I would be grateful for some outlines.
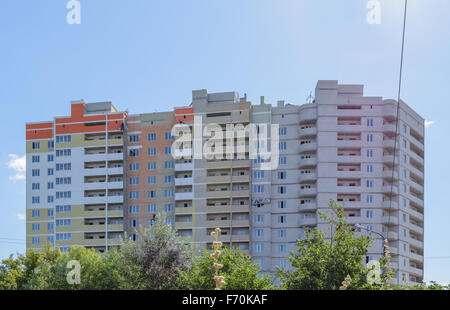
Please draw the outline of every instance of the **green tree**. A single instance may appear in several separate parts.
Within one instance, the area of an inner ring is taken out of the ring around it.
[[[180,271],[186,268],[189,259],[191,255],[190,249],[182,237],[179,237],[171,225],[166,224],[164,216],[158,215],[149,228],[140,228],[138,234],[138,240],[134,241],[127,239],[121,247],[120,252],[121,258],[124,264],[123,272],[127,280],[128,287],[134,289],[177,289],[179,285],[178,275]]]
[[[27,251],[25,255],[22,254],[18,254],[16,259],[12,254],[8,259],[3,260],[0,266],[0,289],[5,289],[9,290],[14,289],[18,290],[31,289],[30,282],[34,276],[37,269],[44,264],[48,263],[50,264],[54,263],[61,254],[60,249],[52,249],[50,245],[42,252],[37,252],[33,250]]]
[[[344,210],[331,199],[329,205],[331,212],[324,213],[319,211],[319,216],[327,222],[330,229],[323,231],[316,228],[310,231],[306,231],[306,239],[297,241],[297,250],[290,255],[289,259],[292,269],[288,270],[284,270],[279,268],[277,274],[281,281],[281,288],[292,290],[298,289],[307,290],[335,290],[340,288],[345,289],[366,289],[377,288],[367,283],[369,269],[366,267],[364,262],[365,256],[372,244],[372,240],[368,235],[364,235],[357,237],[353,228],[347,224],[344,215]]]
[[[109,290],[125,288],[126,282],[121,271],[123,268],[123,262],[120,258],[118,251],[114,249],[110,250],[107,254],[96,253],[94,249],[89,249],[78,246],[73,246],[68,252],[58,256],[55,261],[43,260],[35,270],[29,282],[29,288],[34,289],[61,290]],[[68,274],[75,268],[68,263],[72,261],[79,263],[80,269],[80,283],[69,283],[68,278]]]
[[[265,275],[259,276],[260,270],[259,266],[251,260],[250,256],[245,254],[239,249],[233,248],[229,249],[224,247],[221,251],[219,261],[222,266],[220,269],[220,275],[224,277],[226,283],[222,289],[227,290],[264,290],[273,289],[272,279]],[[216,270],[214,267],[214,259],[208,251],[203,250],[200,256],[194,257],[192,263],[187,270],[183,270],[180,274],[181,288],[192,290],[215,290],[216,284],[213,280]]]

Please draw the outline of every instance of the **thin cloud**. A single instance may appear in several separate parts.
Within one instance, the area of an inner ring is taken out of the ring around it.
[[[26,218],[25,214],[20,213],[16,213],[18,214],[16,215],[19,220],[24,221]]]
[[[431,121],[425,121],[425,128],[429,128],[430,126],[434,125],[435,121],[433,120]]]
[[[11,169],[15,171],[15,173],[13,176],[9,176],[10,180],[15,183],[20,180],[25,180],[26,176],[26,156],[19,157],[17,154],[10,154],[8,155],[10,159],[7,163],[7,166]]]

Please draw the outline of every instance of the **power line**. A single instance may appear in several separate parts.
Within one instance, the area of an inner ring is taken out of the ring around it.
[[[403,64],[404,56],[405,36],[406,30],[407,12],[408,0],[405,0],[404,17],[403,23],[402,42],[400,62],[399,82],[398,87],[397,113],[396,114],[396,125],[394,141],[393,161],[392,166],[392,173],[391,184],[390,199],[389,208],[388,223],[390,223],[391,213],[393,194],[395,168],[395,164],[397,149],[397,143],[399,126],[400,106],[400,101],[402,84]]]

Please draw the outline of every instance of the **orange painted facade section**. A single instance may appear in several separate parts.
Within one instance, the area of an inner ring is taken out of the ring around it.
[[[193,116],[194,110],[193,108],[176,108],[175,111],[175,123],[181,123],[179,122],[186,123],[192,123],[194,119],[194,114]]]
[[[55,121],[56,134],[66,134],[87,133],[102,132],[106,131],[106,125],[85,126],[85,123],[94,122],[102,122],[106,121],[106,115],[84,115],[84,103],[71,104],[71,116],[69,117],[56,118]],[[34,123],[26,124],[26,140],[45,139],[51,139],[53,136],[53,122],[45,122],[43,123]],[[108,115],[108,131],[116,131],[121,130],[121,127],[127,115],[126,113],[113,113]]]
[[[53,130],[51,129],[46,129],[42,130],[27,130],[26,133],[26,140],[30,140],[47,139],[51,139],[53,136]]]

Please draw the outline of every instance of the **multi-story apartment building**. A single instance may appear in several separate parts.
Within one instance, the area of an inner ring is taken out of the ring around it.
[[[169,112],[132,115],[118,112],[111,104],[72,104],[72,117],[27,125],[27,248],[41,248],[48,240],[62,247],[78,244],[104,250],[119,243],[117,238],[124,230],[136,240],[138,226],[149,226],[157,213],[166,213],[166,222],[173,225],[179,234],[198,248],[209,247],[213,240],[209,233],[216,227],[223,229],[219,239],[227,246],[237,247],[252,255],[265,273],[274,273],[277,266],[289,268],[287,257],[296,247],[296,240],[305,237],[305,228],[328,229],[316,211],[327,211],[330,198],[342,205],[349,223],[376,238],[367,258],[368,262],[384,255],[382,237],[388,239],[394,269],[398,271],[394,283],[417,283],[423,280],[424,162],[424,120],[404,103],[400,102],[398,114],[396,101],[364,96],[362,85],[341,85],[336,81],[319,81],[316,88],[315,101],[302,105],[287,104],[279,100],[275,106],[265,103],[262,96],[260,104],[253,105],[233,92],[208,94],[206,90],[193,91],[192,104]],[[270,160],[276,159],[276,166],[262,168],[268,160],[251,152],[265,147],[277,151]],[[245,136],[227,135],[227,126],[244,126],[254,125]],[[267,132],[267,143],[252,140],[251,130],[258,134]],[[173,154],[183,139],[182,154]],[[73,170],[65,172],[65,165],[69,164]],[[207,147],[216,156],[208,157]],[[212,147],[210,143],[220,145],[223,149]],[[231,140],[235,148],[227,148]],[[105,142],[106,131],[111,138]],[[54,168],[54,174],[46,175]]]
[[[27,173],[26,177],[27,205],[27,248],[40,250],[50,243],[64,251],[74,244],[91,247],[102,252],[113,246],[118,246],[123,232],[123,177],[124,171],[123,138],[124,122],[126,115],[109,102],[87,104],[81,101],[71,103],[71,115],[67,117],[56,117],[53,121],[38,123],[30,123],[26,125]]]

